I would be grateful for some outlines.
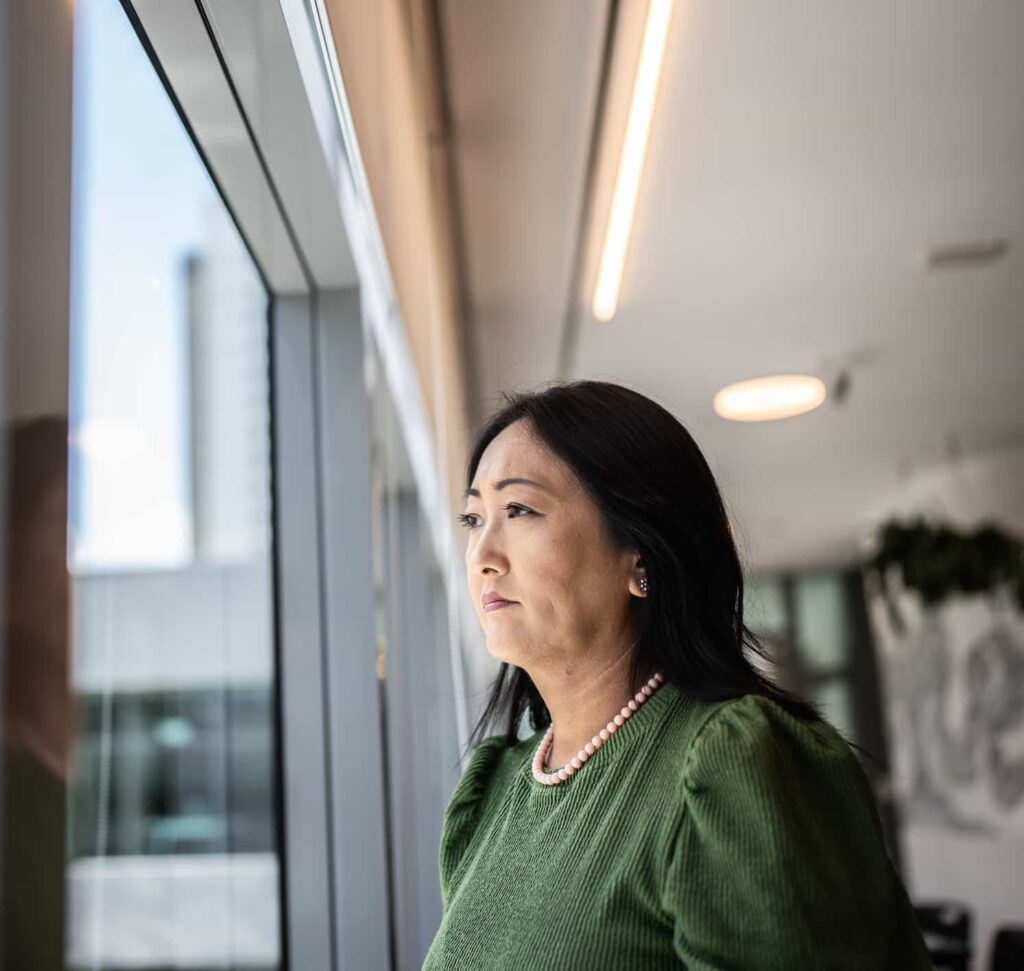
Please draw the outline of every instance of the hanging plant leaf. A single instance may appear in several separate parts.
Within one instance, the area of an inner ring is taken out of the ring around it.
[[[900,634],[905,633],[906,625],[898,609],[890,575],[897,572],[902,587],[916,591],[926,607],[934,607],[956,595],[993,592],[1000,587],[1007,586],[1020,609],[1024,611],[1024,544],[989,521],[972,532],[961,532],[945,524],[929,525],[922,516],[904,524],[896,519],[887,520],[879,527],[875,553],[864,562],[863,569],[884,602],[893,627]]]

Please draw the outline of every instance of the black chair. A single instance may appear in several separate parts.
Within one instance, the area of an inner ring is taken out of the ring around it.
[[[1024,927],[1017,926],[998,928],[994,938],[994,943],[990,965],[990,971],[1021,971],[1024,967]]]
[[[935,971],[967,971],[971,955],[971,929],[972,921],[970,909],[966,905],[951,901],[936,901],[914,904],[914,910],[918,924],[926,943]]]

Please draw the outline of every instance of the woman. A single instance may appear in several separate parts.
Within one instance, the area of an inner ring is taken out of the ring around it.
[[[742,622],[743,578],[725,509],[711,472],[695,441],[668,412],[644,396],[608,382],[582,381],[511,397],[480,435],[469,460],[466,510],[468,583],[491,653],[503,663],[474,737],[475,749],[445,811],[439,857],[444,916],[423,966],[424,971],[689,969],[887,969],[913,971],[931,966],[906,893],[887,855],[869,782],[843,738],[810,707],[774,686],[748,660],[760,648]],[[534,733],[520,741],[517,730],[526,713]],[[503,732],[478,739],[493,720]]]

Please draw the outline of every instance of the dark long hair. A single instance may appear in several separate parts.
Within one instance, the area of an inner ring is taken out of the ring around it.
[[[820,717],[814,705],[780,688],[753,665],[747,651],[766,659],[766,649],[744,623],[744,575],[721,494],[702,452],[687,430],[670,412],[644,395],[611,382],[584,380],[552,384],[533,392],[507,392],[502,395],[505,405],[485,423],[474,444],[467,465],[466,487],[472,484],[483,452],[500,431],[523,418],[531,431],[573,471],[599,509],[615,550],[638,550],[650,585],[646,598],[632,598],[638,637],[630,663],[631,690],[635,693],[656,670],[685,694],[706,700],[723,700],[754,694],[766,696],[802,719]],[[527,671],[503,661],[483,713],[469,739],[467,750],[475,747],[493,726],[502,729],[509,744],[517,742],[519,726],[525,712],[534,731],[548,727],[552,718]]]

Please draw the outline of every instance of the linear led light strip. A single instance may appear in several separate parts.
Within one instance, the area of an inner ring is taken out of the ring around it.
[[[635,211],[641,174],[645,155],[673,5],[673,0],[651,0],[648,10],[641,50],[605,240],[602,252],[592,306],[594,317],[604,321],[611,320],[617,309],[625,259]]]

